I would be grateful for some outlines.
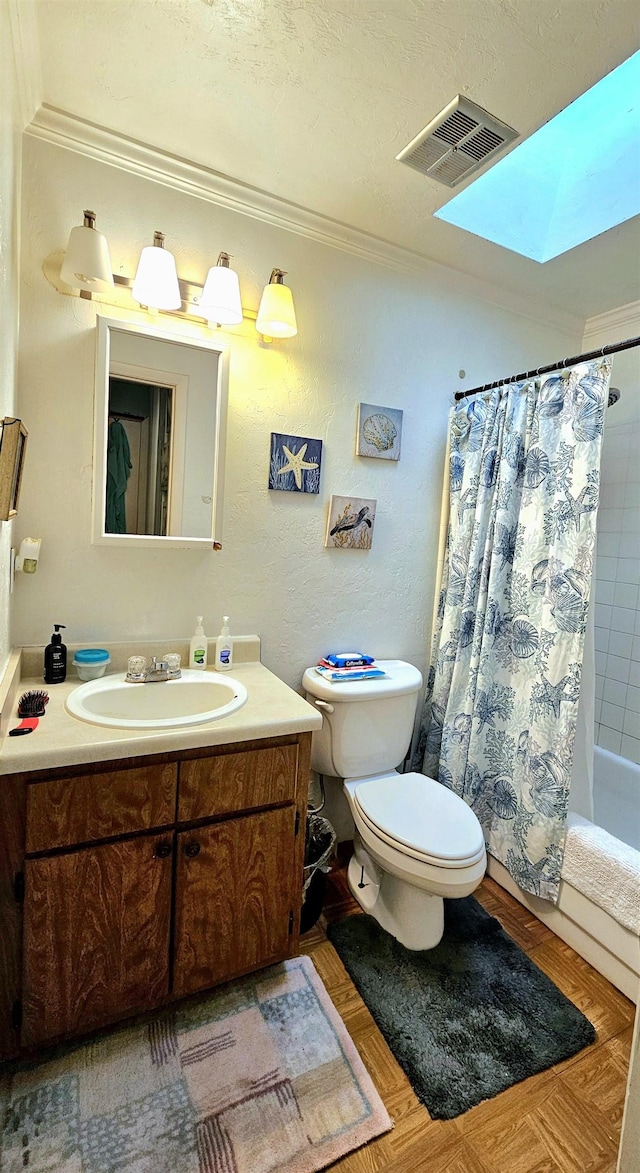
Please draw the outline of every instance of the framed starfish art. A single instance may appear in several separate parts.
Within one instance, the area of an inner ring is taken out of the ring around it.
[[[319,492],[322,449],[322,441],[308,438],[277,433],[271,433],[271,441],[268,488],[279,490],[317,494]]]

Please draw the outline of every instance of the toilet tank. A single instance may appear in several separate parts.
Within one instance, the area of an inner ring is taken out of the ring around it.
[[[312,734],[311,767],[320,773],[341,778],[357,778],[393,769],[404,759],[412,737],[418,695],[422,687],[422,674],[413,666],[401,660],[375,661],[385,673],[385,677],[360,681],[332,682],[312,668],[304,672],[303,683],[307,700],[318,707],[323,717],[322,729]]]

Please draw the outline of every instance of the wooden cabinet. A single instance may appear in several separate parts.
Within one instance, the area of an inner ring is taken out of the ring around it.
[[[0,924],[8,930],[0,940],[0,1059],[12,1057],[33,1046],[86,1032],[294,955],[298,948],[310,742],[310,733],[255,742],[129,761],[116,767],[107,762],[87,768],[13,777],[3,795],[12,855],[0,856]]]

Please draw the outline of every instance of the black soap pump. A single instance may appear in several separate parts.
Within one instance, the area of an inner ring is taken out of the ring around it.
[[[51,637],[50,644],[45,648],[44,657],[44,681],[49,684],[64,682],[66,678],[67,656],[67,647],[62,642],[62,638],[59,633],[61,628],[64,629],[66,625],[54,624],[54,632]]]

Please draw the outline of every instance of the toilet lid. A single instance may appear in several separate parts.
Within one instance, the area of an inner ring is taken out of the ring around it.
[[[462,865],[480,857],[484,851],[484,836],[476,815],[463,799],[441,784],[421,774],[413,773],[403,774],[389,773],[365,780],[355,787],[354,797],[367,822],[389,842],[395,842],[434,860],[451,861],[450,866]]]

